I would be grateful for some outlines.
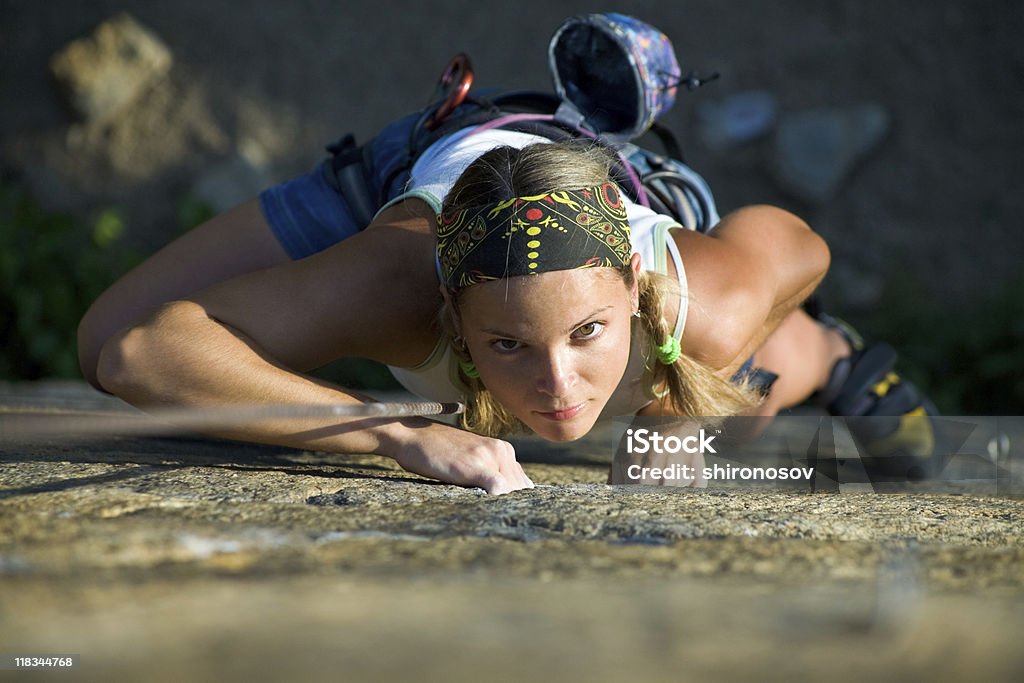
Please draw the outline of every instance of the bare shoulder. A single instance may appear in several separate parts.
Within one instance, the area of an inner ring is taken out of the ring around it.
[[[381,213],[367,229],[324,251],[304,259],[229,280],[190,297],[212,317],[242,333],[276,361],[296,370],[308,370],[340,357],[353,356],[364,357],[399,366],[412,366],[426,358],[436,342],[435,316],[441,302],[433,259],[433,211],[420,200],[408,200]]]
[[[782,209],[769,206],[749,206],[727,215],[709,235],[685,230],[671,231],[683,260],[689,296],[689,306],[683,341],[683,352],[717,369],[729,369],[743,360],[739,355],[747,351],[750,340],[758,334],[772,311],[779,289],[781,266],[788,260],[793,236],[810,232],[806,224],[798,217]]]

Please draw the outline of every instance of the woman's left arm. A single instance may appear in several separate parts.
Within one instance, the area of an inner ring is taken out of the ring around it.
[[[750,206],[729,214],[707,235],[685,230],[672,231],[682,256],[689,292],[689,309],[682,343],[683,352],[715,369],[731,375],[764,341],[788,315],[810,295],[822,280],[830,265],[830,254],[826,243],[803,220],[784,210],[768,206]]]

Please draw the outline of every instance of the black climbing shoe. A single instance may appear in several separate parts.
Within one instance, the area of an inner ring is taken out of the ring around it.
[[[851,355],[836,362],[824,389],[811,397],[810,402],[823,407],[832,415],[847,417],[846,425],[861,448],[861,459],[872,481],[911,481],[932,478],[938,475],[944,462],[938,425],[934,418],[939,416],[937,409],[914,384],[902,378],[895,370],[897,352],[886,343],[865,344],[863,340],[851,327],[839,320],[819,313],[819,322],[840,332],[854,350]]]

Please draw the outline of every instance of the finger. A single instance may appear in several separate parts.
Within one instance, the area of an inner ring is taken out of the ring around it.
[[[521,483],[515,483],[506,477],[497,477],[488,485],[483,487],[486,492],[491,495],[500,495],[527,488],[531,488]]]
[[[516,483],[516,489],[527,488],[534,488],[535,484],[526,473],[521,464],[517,460],[514,446],[511,443],[505,442],[506,447],[505,456],[501,462],[501,469],[502,473],[507,473],[511,480]]]
[[[528,488],[534,488],[534,484],[524,472],[517,462],[513,461],[510,466],[506,465],[504,469],[500,468],[483,477],[480,485],[488,494],[497,495]]]
[[[533,482],[518,463],[515,463],[515,468],[510,476],[504,477],[510,482],[511,490],[515,490],[535,487]]]

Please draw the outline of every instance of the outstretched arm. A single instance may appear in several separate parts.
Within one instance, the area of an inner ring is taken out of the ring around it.
[[[397,207],[366,231],[316,256],[232,279],[162,307],[144,322],[119,333],[104,345],[99,357],[98,380],[109,391],[140,407],[286,403],[316,404],[361,402],[361,397],[295,371],[312,369],[337,356],[357,355],[402,365],[422,359],[433,345],[432,321],[439,299],[429,253],[429,223]],[[267,421],[238,431],[218,432],[216,436],[335,452],[372,452],[392,457],[406,470],[455,483],[480,486],[494,494],[530,486],[508,443],[479,436],[422,418],[333,420],[312,418]]]
[[[163,247],[121,278],[94,301],[80,323],[78,331],[79,361],[84,376],[95,388],[101,388],[97,378],[98,357],[104,344],[122,328],[139,322],[164,303],[185,297],[214,284],[243,274],[287,262],[289,258],[273,234],[260,209],[258,200],[254,199],[222,213]]]

